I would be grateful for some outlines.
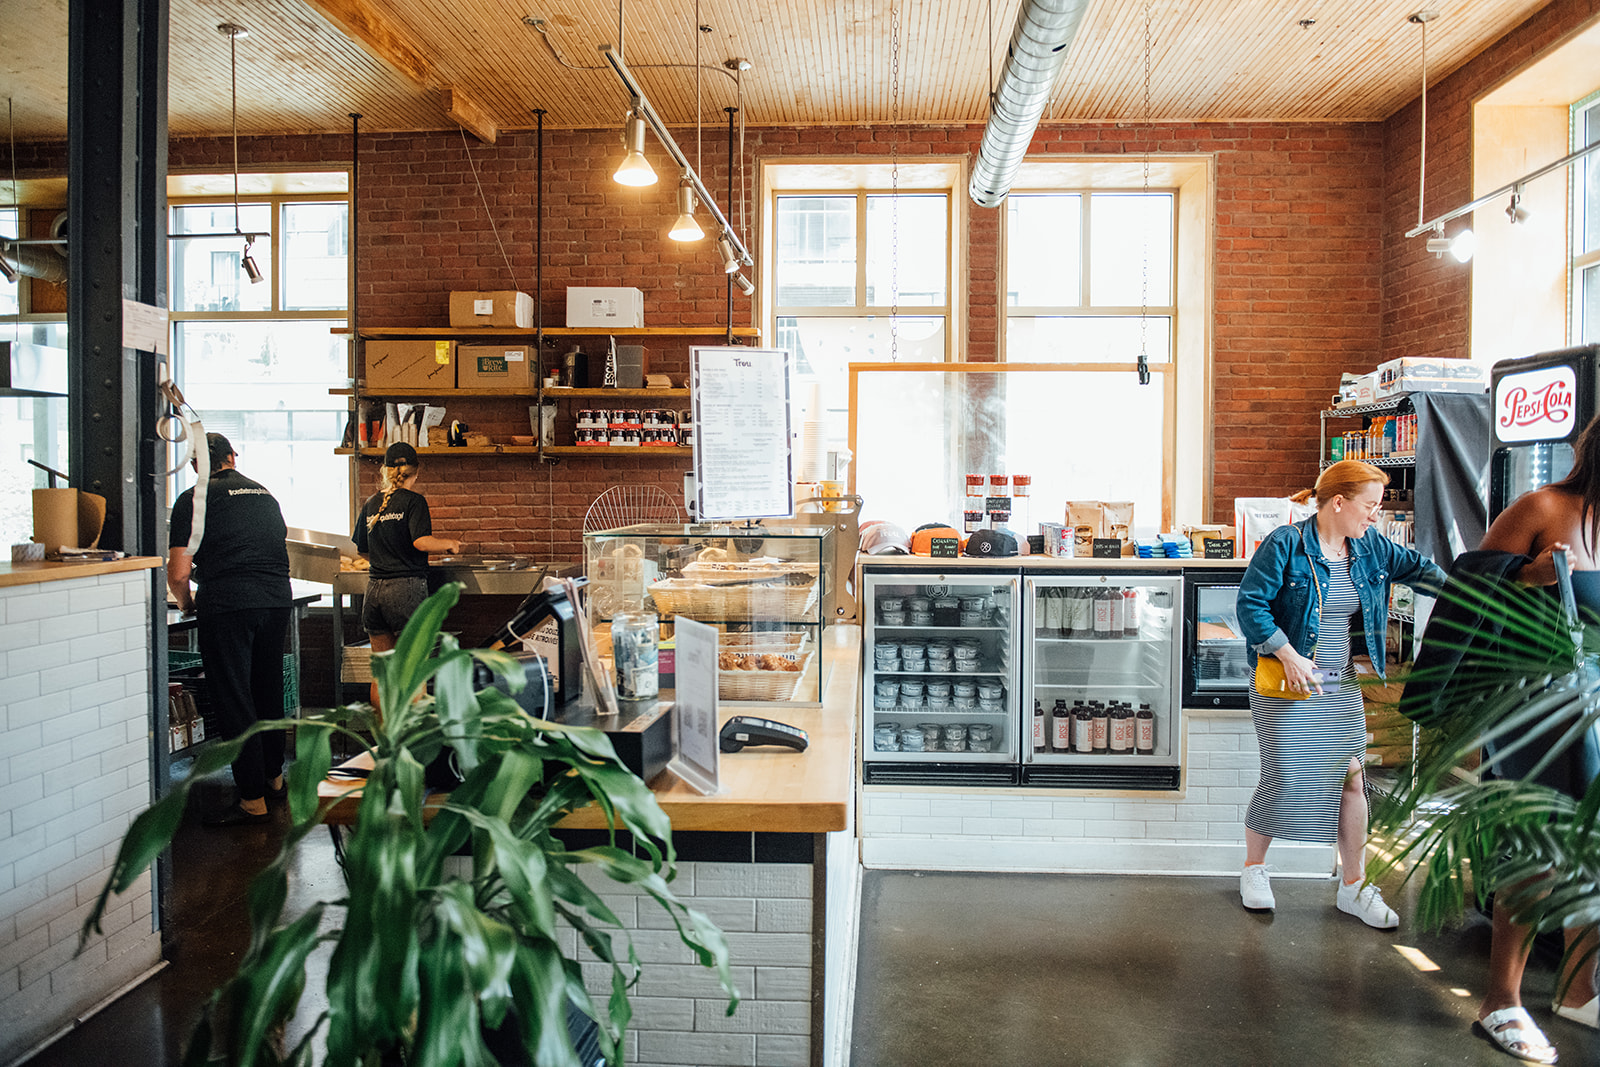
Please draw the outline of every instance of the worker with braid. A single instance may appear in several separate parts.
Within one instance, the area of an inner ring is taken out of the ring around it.
[[[353,539],[359,552],[370,561],[370,577],[361,619],[370,638],[373,654],[394,649],[399,633],[428,595],[428,553],[460,553],[461,542],[433,536],[428,502],[412,489],[419,475],[419,459],[414,447],[401,441],[387,448],[381,470],[380,490],[365,502],[355,524]],[[370,687],[373,706],[379,703],[376,683]]]

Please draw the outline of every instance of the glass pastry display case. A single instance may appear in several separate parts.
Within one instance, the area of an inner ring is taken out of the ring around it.
[[[661,643],[670,648],[674,616],[710,624],[719,630],[719,696],[722,700],[804,705],[819,705],[823,682],[820,640],[826,623],[834,529],[818,527],[774,528],[693,524],[642,524],[584,534],[588,616],[605,655],[612,617],[623,612],[649,611],[659,615]]]

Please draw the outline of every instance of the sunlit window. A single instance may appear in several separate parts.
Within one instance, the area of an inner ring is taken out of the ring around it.
[[[330,329],[344,325],[347,305],[348,204],[325,197],[257,197],[241,203],[236,224],[233,203],[173,203],[170,224],[172,234],[222,234],[173,241],[170,255],[174,376],[209,431],[224,433],[239,453],[238,468],[274,492],[289,525],[342,533],[349,527],[348,465],[333,454],[342,441],[347,413],[344,398],[329,395],[329,386],[347,379],[346,343]],[[262,278],[253,283],[243,267],[247,253]],[[193,481],[186,471],[172,486],[175,493]],[[248,246],[241,233],[258,235]]]
[[[1600,342],[1600,152],[1581,160],[1574,169],[1572,226],[1572,334],[1577,343]],[[1596,93],[1573,106],[1572,130],[1574,151],[1600,142],[1600,93]]]
[[[827,449],[843,449],[847,440],[848,365],[853,362],[942,362],[950,358],[951,198],[948,191],[893,193],[864,189],[833,192],[779,193],[773,203],[777,252],[773,266],[776,345],[794,352],[803,405],[817,397],[820,411],[804,415],[821,423]]]

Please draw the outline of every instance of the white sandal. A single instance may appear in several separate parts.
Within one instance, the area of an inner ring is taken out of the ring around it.
[[[1592,1029],[1600,1029],[1600,996],[1591,999],[1585,1004],[1578,1007],[1570,1007],[1562,1005],[1559,1001],[1552,1003],[1552,1011],[1558,1016],[1569,1021],[1574,1022]]]
[[[1474,1022],[1489,1040],[1513,1057],[1524,1061],[1547,1065],[1557,1063],[1557,1052],[1524,1008],[1516,1006],[1497,1010]],[[1521,1044],[1522,1049],[1514,1048]]]

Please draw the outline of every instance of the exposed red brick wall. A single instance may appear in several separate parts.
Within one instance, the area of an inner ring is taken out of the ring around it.
[[[1383,130],[1375,124],[1190,124],[1153,127],[1045,126],[1035,137],[1033,153],[1213,153],[1217,154],[1214,352],[1216,403],[1213,513],[1229,516],[1234,496],[1277,494],[1309,484],[1316,471],[1317,413],[1335,388],[1341,369],[1368,369],[1379,360]],[[535,134],[510,134],[493,147],[473,143],[469,162],[459,134],[422,133],[364,136],[359,210],[360,320],[369,327],[446,325],[450,289],[534,288]],[[672,211],[672,186],[664,158],[653,159],[664,180],[653,188],[629,191],[608,181],[617,141],[612,131],[552,131],[546,135],[543,312],[547,326],[565,323],[564,288],[618,282],[645,290],[649,325],[720,325],[726,322],[725,278],[705,247],[683,248],[663,239]],[[429,458],[423,481],[441,535],[462,537],[474,551],[523,551],[576,561],[583,512],[600,491],[623,480],[652,482],[678,495],[685,460],[607,456],[540,464],[528,458]],[[999,212],[969,208],[965,245],[967,316],[957,355],[974,362],[995,359],[1001,318]],[[888,131],[853,128],[746,131],[746,149],[752,159],[889,154]],[[241,141],[241,165],[347,161],[348,137]],[[980,126],[902,130],[896,149],[905,157],[975,153]],[[450,414],[490,433],[527,433],[525,401],[465,400],[450,403]],[[226,142],[182,142],[172,147],[173,166],[228,164]],[[652,368],[683,375],[692,338],[650,340]],[[726,145],[708,139],[703,178],[721,201],[727,197]],[[750,301],[736,293],[734,324],[752,324]],[[363,490],[374,485],[375,464],[362,462]],[[488,215],[478,197],[473,168],[489,202]],[[563,338],[545,350],[555,355],[573,343]],[[597,357],[600,340],[583,343]]]
[[[1426,237],[1406,238],[1404,233],[1417,225],[1421,113],[1420,96],[1383,124],[1385,153],[1382,358],[1417,357],[1466,357],[1470,355],[1471,267],[1448,256],[1437,260],[1425,250]],[[1427,179],[1423,218],[1431,218],[1472,200],[1472,111],[1474,101],[1600,14],[1600,0],[1555,0],[1448,77],[1428,88]],[[1449,224],[1446,231],[1497,222],[1501,206],[1492,207],[1483,223],[1468,215]]]

